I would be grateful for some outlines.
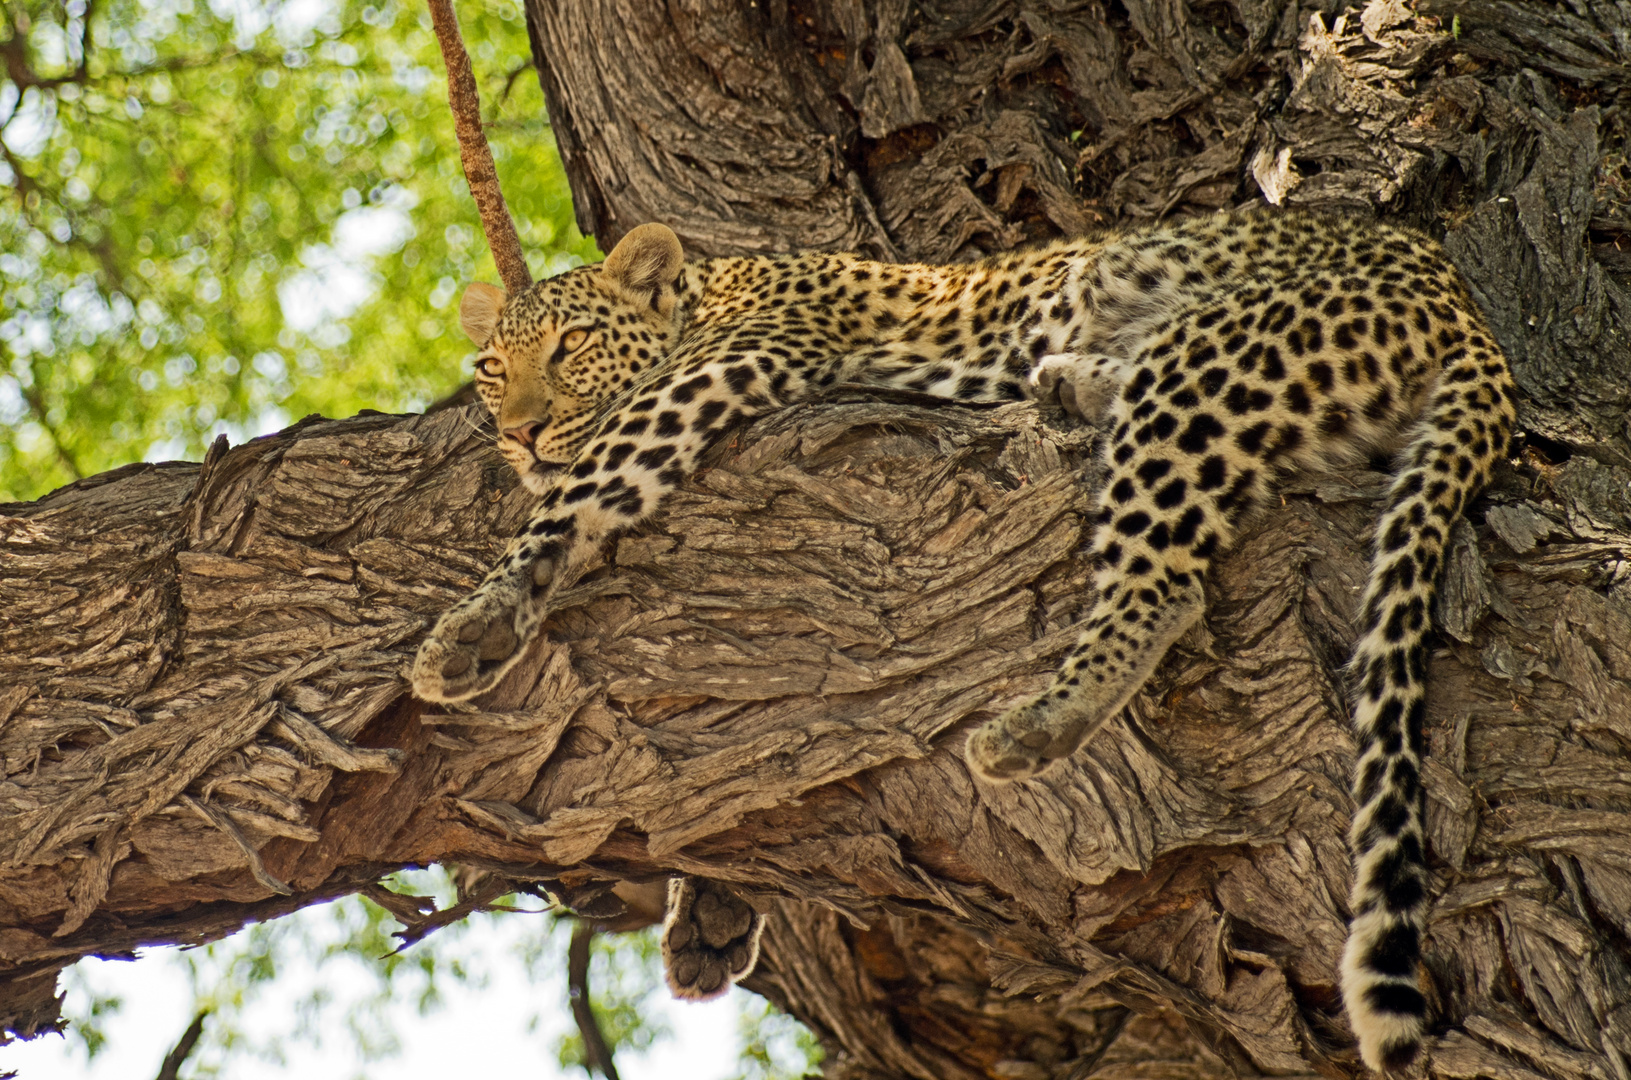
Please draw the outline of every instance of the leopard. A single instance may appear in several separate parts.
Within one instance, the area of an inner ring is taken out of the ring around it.
[[[1388,221],[1262,207],[1105,230],[948,265],[892,263],[831,251],[687,260],[675,231],[659,222],[633,227],[604,260],[534,284],[513,296],[480,282],[463,293],[459,322],[476,346],[474,385],[495,422],[498,448],[539,503],[480,585],[446,611],[420,645],[411,674],[414,693],[428,702],[460,701],[487,692],[510,670],[564,588],[585,571],[611,537],[644,521],[696,470],[703,450],[748,420],[843,386],[910,392],[967,404],[1032,401],[1061,406],[1100,425],[1099,488],[1084,522],[1093,568],[1077,636],[1046,689],[974,728],[962,754],[981,783],[1022,783],[1067,759],[1130,702],[1174,643],[1204,616],[1207,571],[1288,478],[1391,459],[1344,679],[1357,749],[1352,775],[1350,927],[1336,979],[1363,1063],[1381,1074],[1415,1062],[1429,1031],[1421,961],[1429,898],[1422,776],[1431,613],[1451,531],[1505,454],[1516,420],[1514,384],[1504,355],[1444,248],[1430,236]],[[764,919],[706,884],[676,879],[663,942],[676,994],[707,998],[751,970]]]

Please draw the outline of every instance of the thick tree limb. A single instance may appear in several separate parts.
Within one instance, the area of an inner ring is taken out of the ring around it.
[[[314,423],[185,465],[134,467],[5,510],[0,731],[6,1015],[16,1031],[49,1022],[50,974],[75,956],[216,937],[239,924],[360,887],[394,866],[449,860],[540,881],[592,905],[597,883],[689,872],[732,882],[776,906],[755,988],[788,1005],[829,1040],[837,1075],[971,1077],[1154,1055],[1191,1075],[1351,1069],[1331,980],[1344,920],[1347,731],[1337,689],[1378,475],[1295,494],[1219,568],[1207,631],[1186,640],[1129,714],[1059,776],[1011,789],[976,788],[958,756],[971,724],[1042,683],[1085,598],[1081,523],[1091,431],[1045,427],[1030,406],[991,411],[840,401],[767,418],[724,447],[654,528],[620,542],[607,569],[586,580],[517,673],[474,712],[435,713],[403,697],[401,677],[420,629],[480,572],[529,503],[461,414]],[[1559,1076],[1596,1076],[1626,1032],[1624,841],[1630,830],[1631,613],[1603,587],[1631,545],[1587,480],[1603,467],[1579,457],[1558,469],[1509,475],[1455,553],[1443,621],[1458,632],[1434,660],[1430,824],[1445,883],[1429,953],[1451,1035],[1434,1060],[1449,1077],[1488,1059]],[[229,819],[292,897],[278,897],[235,839],[185,806],[189,799]]]

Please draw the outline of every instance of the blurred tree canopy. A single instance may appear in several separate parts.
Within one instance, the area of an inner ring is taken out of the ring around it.
[[[534,897],[506,897],[500,902],[534,914],[483,912],[444,928],[405,950],[392,935],[400,927],[388,911],[366,897],[355,895],[251,926],[225,939],[190,950],[162,950],[144,957],[143,964],[168,964],[183,971],[193,1000],[187,1013],[176,1016],[174,1038],[193,1015],[203,1014],[202,1037],[187,1056],[181,1074],[193,1079],[230,1075],[251,1059],[286,1065],[300,1043],[334,1052],[337,1071],[349,1057],[367,1075],[369,1064],[391,1061],[403,1048],[402,1036],[414,1019],[443,1007],[448,989],[457,983],[489,994],[499,965],[509,965],[535,993],[525,1003],[532,1020],[515,1034],[514,1055],[524,1057],[528,1049],[568,1070],[590,1071],[582,1037],[569,1019],[564,990],[569,918],[548,914]],[[630,934],[597,934],[591,943],[590,996],[602,1035],[617,1053],[646,1051],[674,1034],[653,1001],[665,995],[655,927]],[[793,1080],[820,1061],[820,1049],[809,1030],[759,999],[741,1006],[739,1080]],[[109,1025],[128,1004],[101,974],[74,967],[63,976],[69,1045],[87,1060],[108,1054],[136,1064]],[[433,899],[444,909],[458,900],[451,878],[440,868],[392,874],[385,883],[394,892]]]
[[[462,173],[447,111],[444,74],[426,11],[389,0],[0,0],[0,366],[0,500],[30,499],[73,479],[137,460],[199,456],[216,433],[240,441],[315,411],[342,417],[363,408],[418,409],[461,383],[467,349],[451,310],[465,282],[496,277]],[[482,91],[497,164],[536,278],[599,255],[572,225],[571,203],[531,66],[522,8],[513,0],[487,0],[459,7]]]

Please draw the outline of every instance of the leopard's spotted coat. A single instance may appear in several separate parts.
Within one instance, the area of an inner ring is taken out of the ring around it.
[[[839,381],[908,388],[970,402],[1018,400],[1055,390],[1080,412],[1111,412],[1095,540],[1097,599],[1050,690],[972,733],[965,752],[972,769],[992,781],[1031,777],[1072,752],[1126,704],[1173,642],[1202,615],[1205,570],[1285,473],[1351,464],[1382,448],[1403,448],[1381,517],[1349,675],[1359,747],[1354,783],[1352,928],[1340,971],[1344,998],[1365,1062],[1377,1070],[1403,1066],[1419,1053],[1427,1010],[1417,971],[1427,899],[1421,777],[1429,614],[1449,530],[1505,450],[1514,417],[1508,366],[1442,250],[1431,239],[1394,226],[1329,217],[1254,213],[1208,217],[1063,242],[962,266],[890,265],[832,253],[683,262],[677,239],[662,225],[636,228],[601,266],[577,269],[509,299],[490,287],[472,286],[462,311],[465,328],[481,346],[476,382],[500,429],[500,448],[542,503],[482,585],[447,612],[421,647],[414,672],[415,692],[430,700],[460,700],[492,688],[539,625],[555,587],[616,531],[644,519],[695,466],[699,453],[726,428]]]

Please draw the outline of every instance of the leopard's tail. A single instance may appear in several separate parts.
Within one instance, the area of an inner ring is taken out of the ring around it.
[[[1366,1065],[1377,1071],[1402,1068],[1418,1056],[1425,1033],[1426,1001],[1417,976],[1428,901],[1421,766],[1424,755],[1425,686],[1431,611],[1451,529],[1504,452],[1513,421],[1511,381],[1505,361],[1480,320],[1463,314],[1441,357],[1441,367],[1426,410],[1411,437],[1378,524],[1373,558],[1361,610],[1360,633],[1349,671],[1358,748],[1353,787],[1355,811],[1349,838],[1354,862],[1351,927],[1341,966],[1343,998]]]

